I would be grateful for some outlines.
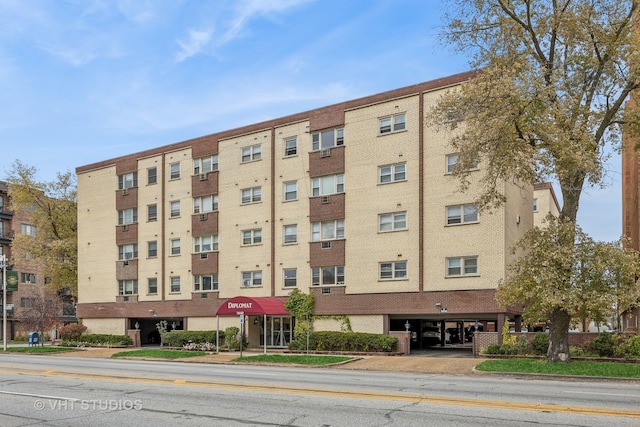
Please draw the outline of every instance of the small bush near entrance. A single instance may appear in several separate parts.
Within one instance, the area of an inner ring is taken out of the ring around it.
[[[208,343],[215,348],[217,335],[217,331],[213,330],[208,331],[175,331],[167,332],[163,337],[163,345],[169,347],[183,347],[188,344],[192,344],[198,349]],[[225,335],[224,331],[219,331],[220,341],[224,340]]]
[[[62,346],[86,346],[105,347],[128,346],[133,344],[132,340],[129,336],[125,335],[95,334],[85,334],[87,335],[82,335],[75,341],[62,341]]]
[[[396,337],[380,334],[349,332],[320,331],[309,334],[308,349],[315,351],[332,351],[355,352],[390,352],[396,350],[398,341]],[[299,351],[307,350],[307,339],[305,335],[296,339],[289,344],[289,349]]]
[[[549,344],[549,334],[542,332],[537,332],[531,340],[531,345],[534,355],[546,355],[548,350]]]

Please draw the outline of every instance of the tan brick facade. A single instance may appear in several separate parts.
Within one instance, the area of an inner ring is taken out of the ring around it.
[[[236,296],[285,298],[294,287],[314,295],[317,315],[350,316],[353,330],[386,333],[411,319],[414,332],[425,322],[444,322],[459,326],[471,321],[498,322],[499,316],[517,316],[520,312],[499,307],[494,297],[498,282],[505,277],[511,247],[533,224],[533,188],[504,184],[507,204],[497,212],[480,214],[477,220],[461,224],[447,223],[447,209],[473,205],[475,186],[468,193],[458,193],[458,184],[447,172],[447,134],[428,128],[423,116],[442,92],[473,77],[470,72],[243,127],[78,168],[79,220],[79,314],[89,328],[121,325],[112,333],[125,333],[136,321],[142,330],[142,341],[158,318],[177,323],[179,328],[214,328],[210,321],[224,301]],[[217,155],[218,169],[204,174],[195,172],[194,161]],[[205,255],[196,252],[196,240],[215,235],[219,248]],[[119,256],[118,246],[137,244],[137,259],[125,266]],[[119,187],[119,175],[137,173],[137,185],[124,192]],[[217,197],[218,208],[208,212],[195,212],[195,206],[212,195]],[[217,276],[217,289],[203,291],[194,276]],[[137,273],[137,291],[121,296],[118,280],[132,280]],[[123,229],[118,213],[137,208],[137,220]],[[453,276],[446,272],[458,260],[478,263]],[[149,222],[147,215],[149,205],[157,205],[157,218]],[[157,183],[149,184],[147,180],[150,169],[157,172]],[[149,242],[157,244],[157,255],[148,256]],[[149,292],[148,280],[157,282],[157,292]],[[392,127],[389,132],[380,130],[388,117]],[[250,319],[253,328],[262,319]]]

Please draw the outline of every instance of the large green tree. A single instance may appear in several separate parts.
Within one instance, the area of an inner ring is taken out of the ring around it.
[[[53,291],[67,290],[77,297],[77,199],[75,175],[70,172],[58,173],[55,180],[48,182],[37,181],[37,169],[16,160],[7,174],[8,190],[11,206],[14,211],[21,209],[30,211],[31,221],[36,230],[36,235],[17,234],[12,243],[12,256],[16,259],[30,258],[39,261],[43,266],[45,276],[51,280],[47,286]]]
[[[442,39],[459,51],[469,54],[471,67],[478,70],[477,75],[459,89],[448,92],[428,115],[433,122],[454,130],[451,143],[463,159],[455,172],[460,177],[464,188],[471,180],[470,172],[479,177],[483,190],[477,201],[481,208],[490,208],[504,202],[499,183],[507,181],[529,184],[548,180],[558,183],[562,196],[560,220],[575,230],[581,196],[586,187],[604,185],[604,166],[610,152],[621,148],[621,126],[626,123],[630,129],[637,129],[640,122],[637,112],[623,110],[632,91],[640,86],[638,35],[634,28],[633,18],[638,8],[638,0],[451,0]],[[553,335],[559,338],[551,342],[548,360],[568,360],[568,326],[573,308],[559,300],[548,308],[547,318]],[[553,285],[560,290],[570,285],[575,274],[575,265],[544,263],[555,269]],[[576,238],[572,234],[556,241],[554,248],[568,256],[575,247]],[[469,172],[471,163],[480,160],[481,171]],[[552,257],[553,250],[538,255]]]

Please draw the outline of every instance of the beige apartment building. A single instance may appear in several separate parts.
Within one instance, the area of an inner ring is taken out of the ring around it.
[[[500,330],[506,317],[519,322],[520,309],[499,307],[494,299],[498,282],[505,277],[514,243],[534,225],[534,198],[540,211],[558,209],[551,186],[525,187],[504,183],[505,205],[493,213],[478,212],[473,203],[477,192],[458,192],[458,182],[450,175],[458,155],[449,148],[447,132],[437,132],[425,123],[425,114],[442,93],[471,79],[473,73],[464,73],[83,166],[78,168],[79,276],[78,314],[90,332],[123,334],[138,330],[143,344],[157,341],[156,322],[166,320],[170,329],[209,330],[239,325],[241,312],[250,345],[284,347],[293,337],[293,321],[282,305],[294,288],[314,296],[317,330],[340,329],[336,316],[347,316],[354,331],[378,333],[410,330],[413,334],[412,347],[463,342],[469,329]]]

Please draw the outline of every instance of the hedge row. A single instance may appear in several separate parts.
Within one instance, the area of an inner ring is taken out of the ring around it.
[[[308,350],[319,351],[365,352],[391,352],[397,349],[398,338],[386,335],[367,333],[321,331],[319,332],[314,332],[309,335],[308,346]],[[307,350],[307,339],[305,335],[293,341],[289,344],[289,349],[298,351]]]
[[[77,341],[73,340],[66,341],[62,340],[62,345],[67,346],[111,347],[116,346],[128,346],[133,345],[133,341],[129,336],[125,335],[95,334],[84,334],[79,337]]]
[[[217,331],[214,330],[210,331],[174,331],[168,332],[163,335],[163,346],[172,347],[182,347],[190,342],[199,346],[208,343],[215,346]],[[219,336],[222,343],[225,337],[224,331],[220,331]]]

